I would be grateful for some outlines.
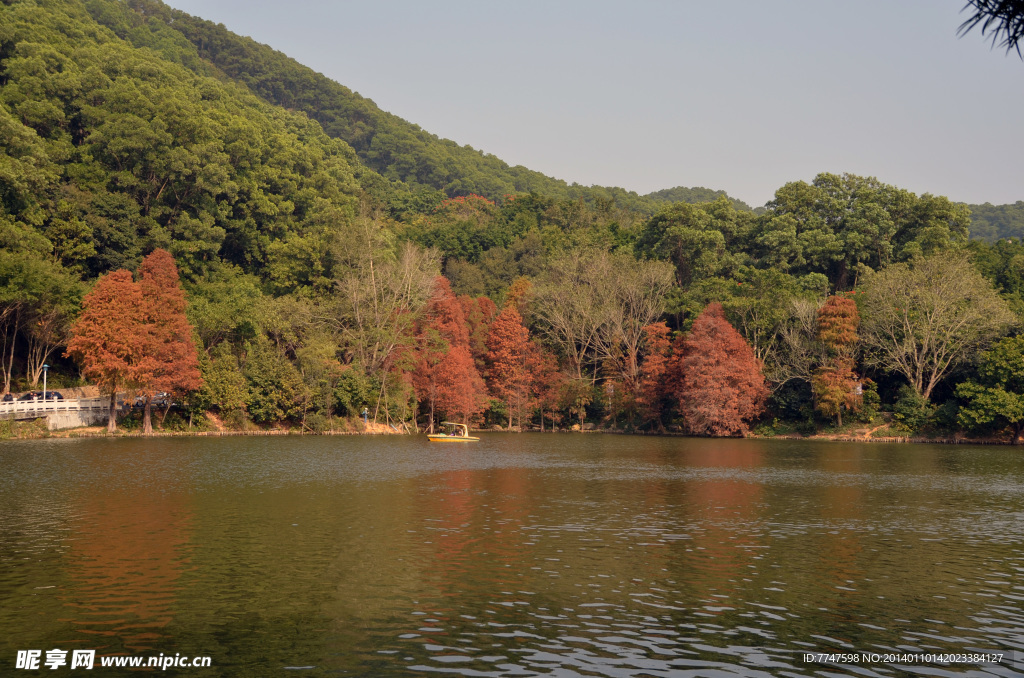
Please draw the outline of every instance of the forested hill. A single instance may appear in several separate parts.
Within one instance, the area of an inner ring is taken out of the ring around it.
[[[132,0],[126,4],[109,0],[92,0],[87,6],[96,19],[136,46],[151,48],[199,73],[215,71],[244,84],[264,100],[287,109],[303,111],[319,123],[329,135],[347,141],[366,165],[390,179],[403,181],[414,187],[441,190],[450,196],[474,193],[493,199],[517,192],[536,192],[555,197],[566,197],[582,189],[519,166],[513,168],[496,157],[430,134],[417,126],[378,108],[373,102],[262,43],[235,34],[220,25],[186,14],[154,0]],[[621,198],[627,198],[626,191],[607,189]]]
[[[363,164],[395,183],[375,195],[399,214],[428,212],[444,198],[477,194],[497,201],[510,194],[534,192],[554,199],[582,199],[591,204],[613,201],[617,206],[646,217],[673,203],[710,203],[723,196],[739,211],[753,211],[750,205],[721,191],[702,187],[674,187],[642,195],[616,187],[584,186],[565,182],[521,166],[511,166],[494,155],[437,136],[389,112],[383,111],[372,101],[270,47],[229,31],[226,27],[176,10],[157,0],[88,0],[86,7],[94,19],[136,47],[152,49],[166,59],[182,65],[196,73],[240,83],[267,102],[290,110],[301,111],[320,124],[329,136],[343,140],[352,147]],[[1013,205],[970,205],[973,217],[970,237],[990,242],[1009,237],[1024,238],[1024,202]]]
[[[511,166],[495,156],[436,136],[376,106],[373,101],[318,73],[270,47],[235,34],[220,25],[187,14],[155,0],[90,0],[87,4],[92,17],[135,46],[150,48],[200,74],[224,77],[242,83],[267,102],[292,110],[302,111],[321,124],[328,135],[344,140],[354,149],[363,163],[390,180],[403,182],[412,188],[413,196],[403,196],[413,211],[432,206],[430,192],[441,191],[448,197],[476,194],[495,200],[510,194],[532,192],[558,199],[581,198],[590,203],[613,200],[618,206],[650,215],[665,202],[712,202],[724,191],[680,188],[644,196],[616,187],[587,187],[558,180],[520,166]],[[737,209],[749,209],[743,202],[733,201]]]
[[[695,187],[691,188],[679,186],[646,194],[644,198],[660,204],[685,203],[693,204],[700,203],[709,203],[721,198],[728,199],[735,209],[745,211],[751,211],[751,207],[741,200],[732,197],[722,190],[715,190],[702,187]]]
[[[971,238],[991,242],[1009,238],[1024,239],[1024,201],[1018,201],[1012,204],[994,205],[987,203],[980,205],[969,205],[971,211],[972,221],[970,229]]]
[[[155,248],[169,249],[189,276],[201,276],[219,261],[251,271],[291,260],[298,250],[314,255],[284,274],[314,283],[319,258],[326,255],[322,235],[327,224],[350,219],[363,195],[390,190],[385,180],[361,164],[350,146],[325,134],[320,126],[303,115],[266,104],[241,86],[201,76],[146,49],[135,49],[92,20],[83,3],[73,1],[0,5],[0,255],[13,254],[15,261],[41,260],[57,266],[72,276],[90,278],[116,268],[135,268],[143,255]]]

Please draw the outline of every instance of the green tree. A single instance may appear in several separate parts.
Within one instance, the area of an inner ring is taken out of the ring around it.
[[[726,198],[721,197],[713,203],[699,204],[678,203],[659,213],[644,225],[637,239],[636,250],[640,256],[670,260],[676,267],[676,282],[685,287],[696,280],[734,272],[742,258],[735,248],[740,234],[748,229],[752,215],[748,212],[738,212]]]
[[[77,308],[82,290],[77,280],[54,263],[28,252],[0,250],[0,373],[3,377],[3,388],[5,393],[10,391],[15,369],[16,348],[27,343],[25,364],[29,379],[34,383],[48,357],[66,338],[69,325]]]
[[[1018,201],[1012,204],[994,205],[987,203],[976,205],[969,205],[971,216],[970,236],[972,240],[977,239],[990,243],[994,243],[1007,238],[1024,238],[1024,201]]]
[[[249,399],[247,381],[240,368],[237,358],[232,352],[228,344],[222,342],[212,348],[209,357],[201,362],[203,385],[201,391],[201,400],[209,407],[213,407],[223,413],[244,411],[246,404]]]
[[[1013,238],[999,240],[991,244],[976,240],[971,242],[969,247],[974,265],[985,277],[989,279],[1019,317],[1024,319],[1024,244],[1020,239]]]
[[[795,273],[816,272],[826,274],[836,290],[846,290],[855,285],[863,269],[877,270],[892,263],[944,250],[966,242],[971,213],[965,205],[953,203],[946,198],[926,194],[921,196],[880,182],[876,178],[822,173],[811,184],[801,181],[789,183],[779,189],[752,234],[751,249],[762,264]]]
[[[1014,444],[1020,444],[1024,430],[1024,336],[1004,338],[981,356],[976,379],[970,379],[958,385],[955,394],[962,402],[957,417],[958,423],[967,430],[980,432],[995,431],[1006,428],[1011,430]]]
[[[308,404],[308,392],[301,375],[292,363],[266,339],[261,337],[249,344],[243,367],[243,373],[247,382],[247,395],[246,410],[253,420],[259,423],[267,423],[301,419]]]

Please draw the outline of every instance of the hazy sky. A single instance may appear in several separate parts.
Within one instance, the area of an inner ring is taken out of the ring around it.
[[[411,1],[318,2],[305,0],[170,0],[171,5],[267,44],[373,100],[378,106],[438,135],[570,182],[619,186],[642,193],[680,185],[723,189],[755,206],[765,203],[782,184],[826,171],[869,175],[919,193],[929,192],[972,203],[1024,201],[1024,62],[995,48],[976,31],[957,39],[964,0],[802,0],[630,2],[508,1],[435,2]]]

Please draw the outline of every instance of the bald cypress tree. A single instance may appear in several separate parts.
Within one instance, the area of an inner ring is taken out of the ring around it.
[[[143,425],[144,433],[152,433],[151,406],[154,393],[163,392],[179,395],[200,389],[203,383],[200,373],[197,349],[192,336],[192,328],[185,314],[187,303],[173,257],[165,250],[157,249],[143,260],[139,284],[143,297],[145,312],[145,332],[146,342],[144,359],[140,362],[137,380],[145,398]],[[169,397],[165,404],[164,417],[170,406]]]
[[[413,382],[418,399],[428,409],[429,421],[428,427],[432,432],[436,411],[468,423],[469,419],[483,411],[485,404],[485,385],[474,363],[469,340],[469,333],[462,306],[454,295],[448,282],[442,275],[435,279],[433,293],[427,305],[425,317],[419,324],[417,335],[417,351]]]
[[[708,305],[694,323],[691,333],[683,345],[684,353],[681,363],[680,407],[688,431],[699,435],[722,436],[742,436],[749,430],[749,423],[761,413],[768,394],[761,371],[761,366],[748,343],[726,320],[721,304],[714,303]]]
[[[86,377],[95,381],[110,396],[108,432],[116,431],[116,400],[118,391],[132,387],[136,384],[140,364],[144,361],[146,338],[142,313],[143,299],[141,290],[128,270],[118,270],[100,278],[94,287],[83,299],[83,311],[72,327],[66,354],[79,362]]]
[[[857,390],[860,380],[855,370],[854,358],[858,341],[859,314],[855,302],[847,296],[836,295],[828,298],[818,312],[818,339],[825,348],[828,356],[824,364],[819,367],[812,378],[812,388],[816,408],[825,415],[836,417],[838,426],[842,427],[842,413],[844,409],[854,411],[859,408],[860,400]]]
[[[505,402],[508,410],[508,425],[511,429],[514,416],[518,415],[521,426],[523,410],[527,407],[531,386],[529,330],[523,325],[522,318],[516,307],[515,302],[507,304],[491,324],[487,340],[488,352],[488,378],[492,393]]]

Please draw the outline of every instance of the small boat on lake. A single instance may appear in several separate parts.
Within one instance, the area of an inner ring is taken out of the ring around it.
[[[471,442],[481,440],[477,437],[469,436],[468,425],[451,422],[442,422],[441,425],[446,430],[438,433],[428,434],[428,440],[435,442]]]

